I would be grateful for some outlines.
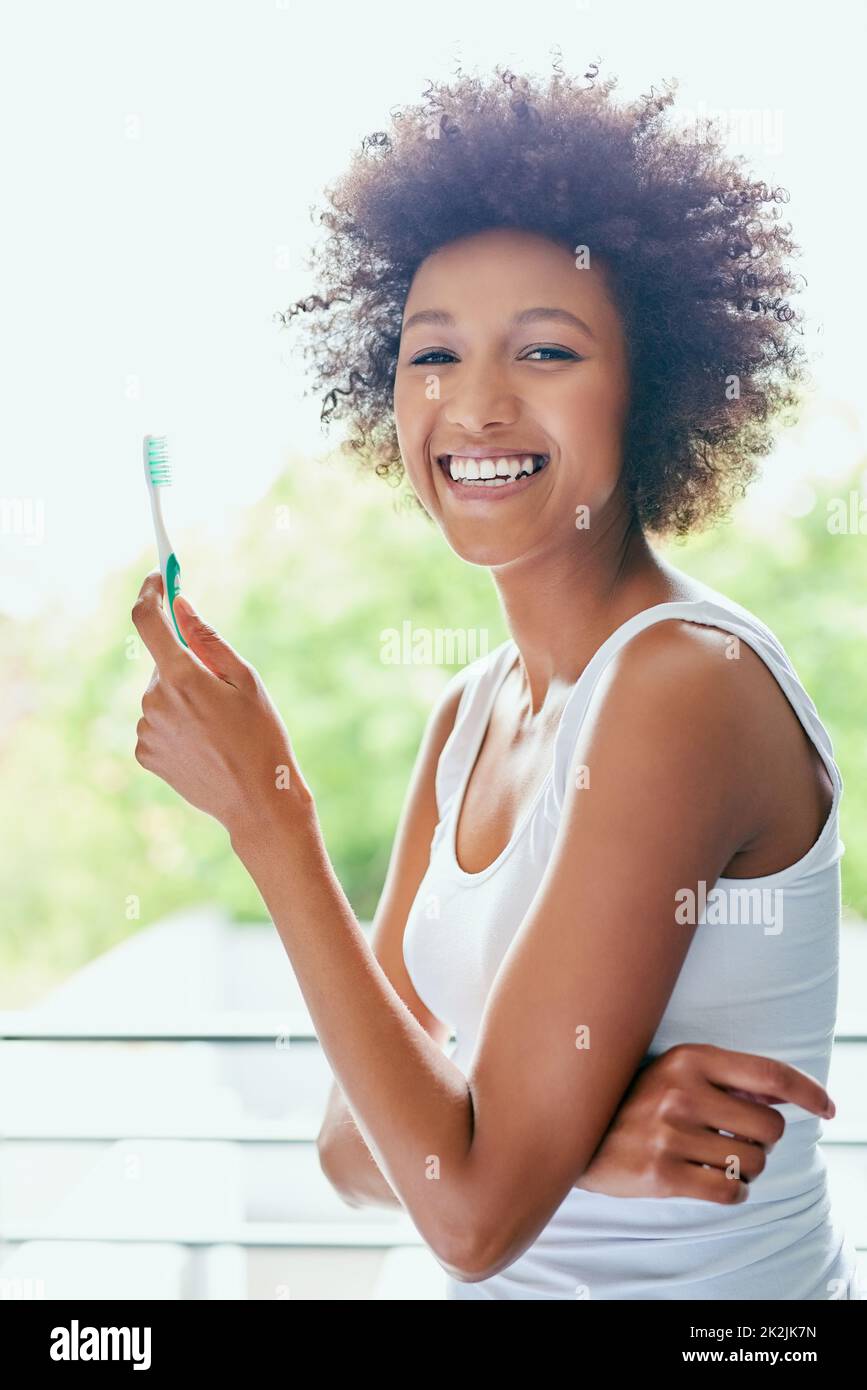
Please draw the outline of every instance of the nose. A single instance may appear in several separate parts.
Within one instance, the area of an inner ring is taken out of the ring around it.
[[[474,370],[464,365],[459,372],[453,373],[450,378],[451,384],[444,403],[443,413],[447,422],[471,434],[481,434],[491,426],[515,424],[520,412],[518,401],[496,370],[480,367]]]

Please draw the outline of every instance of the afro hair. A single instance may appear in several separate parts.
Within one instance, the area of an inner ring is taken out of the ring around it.
[[[797,287],[790,259],[799,252],[779,211],[789,194],[752,177],[741,156],[726,155],[718,128],[709,125],[698,139],[670,118],[676,81],[628,103],[614,100],[615,77],[599,80],[598,64],[575,80],[557,62],[546,80],[496,69],[488,78],[459,74],[449,82],[430,83],[418,105],[392,109],[390,129],[368,135],[339,180],[325,190],[327,201],[318,218],[328,233],[310,255],[317,290],[276,316],[284,325],[295,319],[306,327],[304,354],[323,399],[321,419],[345,419],[350,435],[342,447],[395,485],[404,475],[393,418],[392,399],[405,299],[417,268],[431,252],[454,239],[502,226],[533,231],[599,256],[624,327],[629,362],[630,398],[623,438],[623,473],[642,528],[659,536],[684,535],[724,516],[772,447],[774,419],[792,415],[806,371],[800,316],[786,299]]]

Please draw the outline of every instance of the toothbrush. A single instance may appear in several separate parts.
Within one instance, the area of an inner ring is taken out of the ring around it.
[[[143,457],[145,477],[150,498],[154,528],[159,554],[160,569],[163,577],[164,594],[178,638],[184,646],[189,646],[181,633],[174,611],[175,595],[180,591],[180,568],[167,533],[163,518],[160,497],[160,489],[170,485],[172,480],[171,462],[165,436],[145,435],[143,442]]]

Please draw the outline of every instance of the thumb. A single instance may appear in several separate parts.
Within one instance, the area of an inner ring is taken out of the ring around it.
[[[174,602],[174,610],[180,629],[192,652],[215,675],[231,684],[237,684],[241,672],[246,670],[247,664],[231,646],[220,636],[216,630],[202,619],[186,595],[177,593]]]

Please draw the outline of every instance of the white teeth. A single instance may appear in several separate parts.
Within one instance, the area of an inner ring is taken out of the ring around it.
[[[449,460],[449,473],[453,480],[467,484],[497,486],[506,480],[514,481],[519,475],[532,474],[534,470],[534,455],[507,457],[487,459],[463,458],[459,456],[451,456]]]

